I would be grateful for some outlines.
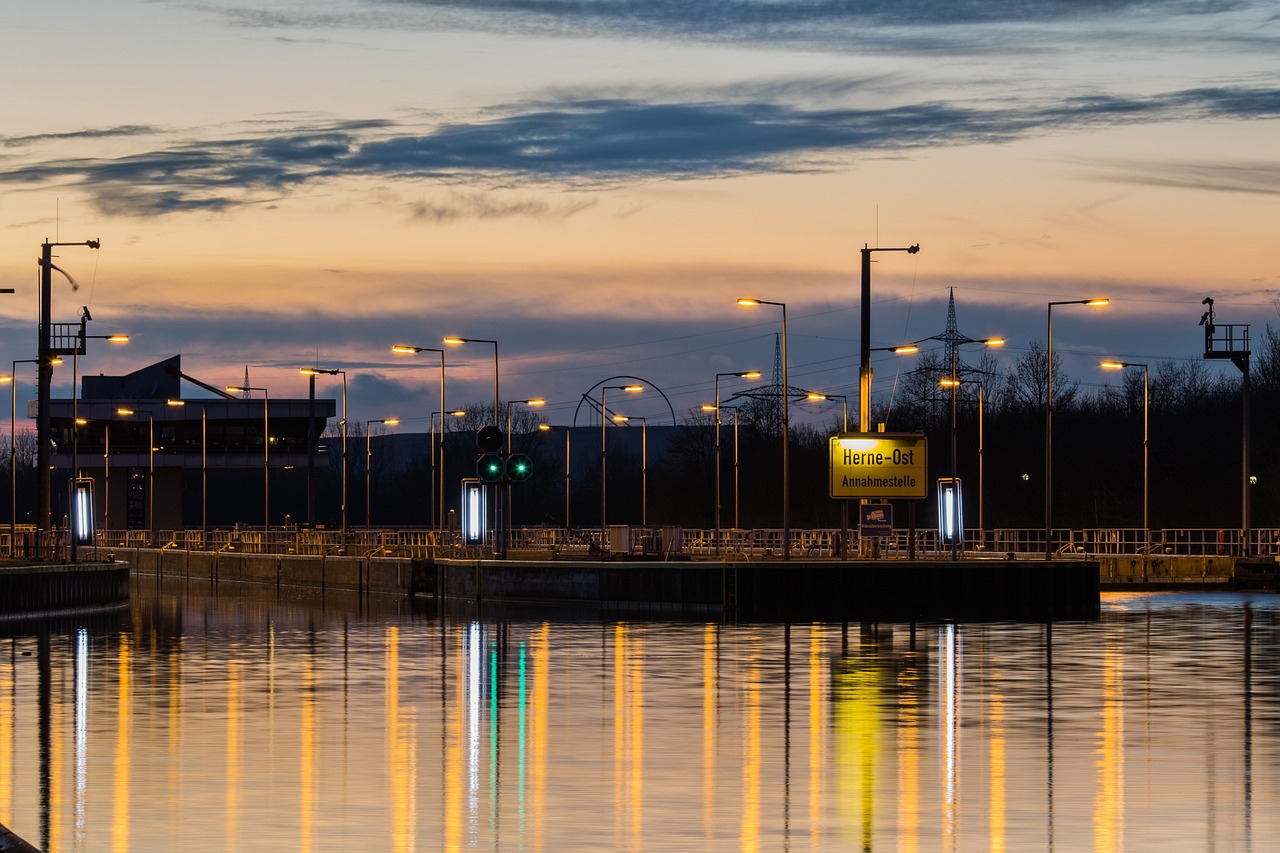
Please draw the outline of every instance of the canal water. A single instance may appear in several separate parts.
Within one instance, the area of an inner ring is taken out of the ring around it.
[[[217,590],[144,581],[128,613],[84,623],[8,627],[0,643],[0,822],[45,851],[589,851],[1276,850],[1280,839],[1280,596],[1226,593],[1105,594],[1101,622],[1055,624],[734,625],[620,619],[615,616],[414,612],[402,601],[221,586]]]

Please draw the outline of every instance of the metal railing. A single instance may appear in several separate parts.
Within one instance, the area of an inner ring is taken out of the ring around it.
[[[396,556],[427,560],[437,555],[479,557],[494,553],[492,531],[482,545],[463,547],[456,533],[417,528],[335,530],[306,528],[241,528],[201,530],[104,530],[97,533],[95,546],[81,546],[86,553],[117,548],[167,548],[185,550],[339,556]],[[783,531],[779,528],[723,529],[613,525],[606,532],[596,528],[519,527],[512,530],[508,551],[549,552],[554,556],[655,555],[710,559],[761,558],[782,555]],[[1174,528],[1146,531],[1136,528],[1054,529],[1054,553],[1062,557],[1134,555],[1280,557],[1280,528],[1253,529],[1245,539],[1237,529],[1203,528]],[[967,557],[1042,558],[1046,550],[1043,529],[998,528],[982,531],[966,530],[960,553]],[[950,546],[930,527],[910,532],[902,528],[874,540],[875,556],[890,558],[944,558],[950,556]],[[13,537],[7,529],[0,529],[0,555],[21,559],[66,553],[65,531],[45,531],[39,538],[31,526],[20,526]],[[792,559],[837,558],[843,549],[839,529],[791,529]],[[843,550],[851,558],[867,551],[853,530]]]

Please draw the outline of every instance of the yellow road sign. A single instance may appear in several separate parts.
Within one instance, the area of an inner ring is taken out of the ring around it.
[[[925,498],[928,493],[927,458],[927,438],[917,434],[866,433],[841,433],[830,438],[830,496],[837,499],[858,498]]]

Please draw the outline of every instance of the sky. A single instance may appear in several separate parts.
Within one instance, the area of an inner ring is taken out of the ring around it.
[[[49,0],[5,5],[0,32],[0,288],[0,364],[34,357],[39,306],[37,258],[43,241],[102,244],[59,248],[51,302],[54,322],[75,322],[90,307],[89,334],[129,333],[127,346],[92,340],[78,371],[119,375],[178,353],[185,372],[216,386],[251,383],[280,398],[308,395],[299,366],[346,370],[350,421],[398,417],[417,432],[439,405],[439,355],[393,356],[392,343],[439,348],[447,334],[499,342],[447,348],[447,407],[492,400],[495,348],[503,400],[547,399],[543,417],[555,424],[590,423],[584,396],[602,384],[640,380],[650,388],[617,408],[659,425],[713,400],[716,373],[772,369],[782,309],[737,307],[742,295],[785,304],[790,384],[858,401],[860,248],[921,246],[920,253],[874,253],[871,346],[884,347],[943,334],[952,291],[962,335],[1008,339],[998,357],[1006,368],[1047,336],[1047,303],[1104,296],[1106,309],[1054,308],[1054,357],[1085,387],[1123,381],[1097,368],[1100,357],[1155,363],[1202,358],[1201,299],[1214,297],[1218,323],[1280,324],[1280,9],[1256,0],[697,0]],[[876,352],[874,395],[887,401],[910,360]],[[793,405],[792,421],[829,423],[839,403]],[[34,396],[34,369],[18,364],[19,410]],[[70,396],[71,370],[58,368],[54,395]],[[338,397],[339,383],[321,376],[318,395]],[[722,398],[746,386],[724,377]]]

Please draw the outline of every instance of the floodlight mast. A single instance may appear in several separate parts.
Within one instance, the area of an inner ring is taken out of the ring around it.
[[[44,533],[51,529],[52,512],[51,491],[52,481],[50,467],[52,451],[52,435],[50,405],[50,394],[52,378],[52,358],[56,354],[52,339],[51,300],[52,271],[56,269],[76,287],[74,278],[53,264],[53,248],[64,246],[85,246],[95,250],[100,248],[100,239],[69,243],[45,241],[42,245],[42,253],[38,263],[40,267],[40,316],[37,357],[38,377],[37,408],[37,507],[36,526],[38,555],[44,555]]]

